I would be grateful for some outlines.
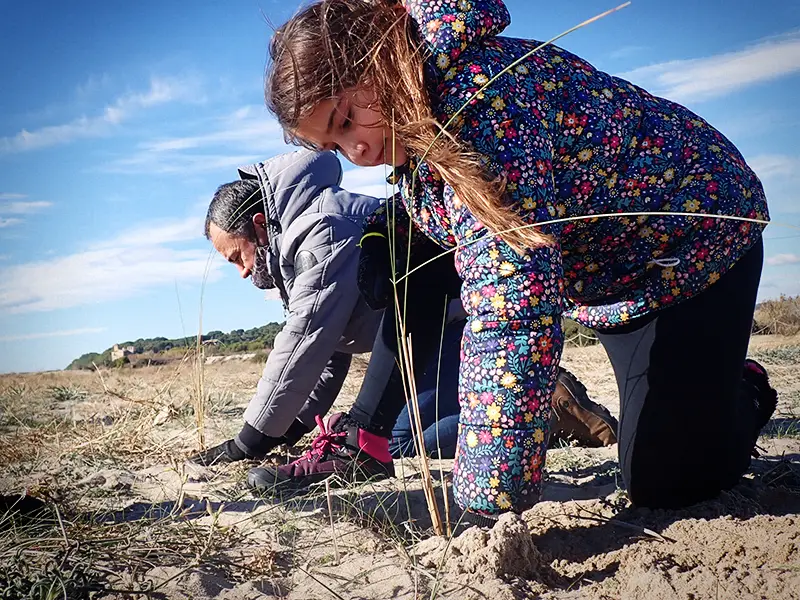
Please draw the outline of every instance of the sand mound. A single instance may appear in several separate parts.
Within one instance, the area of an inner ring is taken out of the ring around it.
[[[511,579],[515,578],[538,579],[543,558],[535,545],[528,527],[520,517],[514,514],[504,514],[490,530],[472,526],[448,545],[447,540],[443,538],[431,538],[420,543],[415,550],[422,566],[436,569],[444,562],[443,571],[450,574],[471,575],[479,582],[489,579]]]

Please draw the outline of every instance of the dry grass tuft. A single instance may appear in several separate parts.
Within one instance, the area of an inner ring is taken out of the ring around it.
[[[777,299],[772,299],[764,301],[757,306],[754,318],[755,323],[754,328],[755,332],[760,334],[783,335],[794,335],[800,333],[800,296],[788,296],[782,295]]]

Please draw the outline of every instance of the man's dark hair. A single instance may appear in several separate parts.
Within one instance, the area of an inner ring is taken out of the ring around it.
[[[232,235],[243,237],[252,241],[256,238],[252,220],[253,216],[264,211],[261,189],[259,183],[253,179],[246,180],[239,180],[219,186],[214,195],[209,206],[205,222],[205,237],[210,240],[210,227],[211,223]]]

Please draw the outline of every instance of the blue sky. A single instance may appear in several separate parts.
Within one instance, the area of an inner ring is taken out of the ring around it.
[[[205,208],[216,186],[236,178],[236,167],[286,150],[277,126],[263,107],[262,82],[271,23],[281,24],[299,5],[294,1],[265,0],[187,3],[170,0],[130,2],[0,2],[0,203],[0,372],[64,368],[76,356],[134,338],[196,334],[202,314],[202,330],[248,328],[283,319],[282,309],[213,255],[201,232]],[[760,298],[800,293],[800,231],[776,223],[800,225],[800,148],[796,142],[800,131],[800,3],[774,0],[756,3],[739,0],[673,1],[635,0],[631,6],[558,42],[601,68],[689,106],[732,138],[765,182],[774,222],[765,233],[767,261]],[[581,0],[548,8],[544,2],[507,1],[514,22],[507,34],[544,40],[615,4]],[[378,195],[384,190],[380,169],[347,171],[345,187]]]

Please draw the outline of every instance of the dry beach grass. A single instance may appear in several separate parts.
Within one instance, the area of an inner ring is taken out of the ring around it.
[[[764,450],[740,485],[717,500],[679,511],[632,509],[619,485],[614,447],[594,450],[566,446],[549,453],[544,501],[520,517],[506,517],[490,531],[472,526],[450,503],[454,536],[434,536],[419,463],[410,459],[397,463],[398,479],[325,492],[324,487],[308,497],[275,504],[252,496],[240,483],[248,464],[187,474],[182,459],[196,448],[197,374],[191,360],[167,366],[102,372],[60,372],[0,377],[0,463],[0,494],[13,495],[25,490],[49,504],[36,518],[24,520],[0,508],[0,583],[8,597],[57,598],[177,598],[242,600],[252,598],[795,598],[800,592],[800,337],[756,336],[750,354],[767,364],[780,394],[780,407],[760,443]],[[236,433],[261,366],[251,361],[230,361],[204,366],[205,438],[210,445]],[[617,395],[610,367],[601,347],[568,348],[564,364],[580,377],[594,397],[618,413]],[[359,359],[348,380],[339,407],[346,407],[356,393],[366,363]],[[447,480],[450,461],[431,461],[429,468],[438,505],[443,506],[440,467]],[[288,460],[300,450],[277,454],[269,460]]]

